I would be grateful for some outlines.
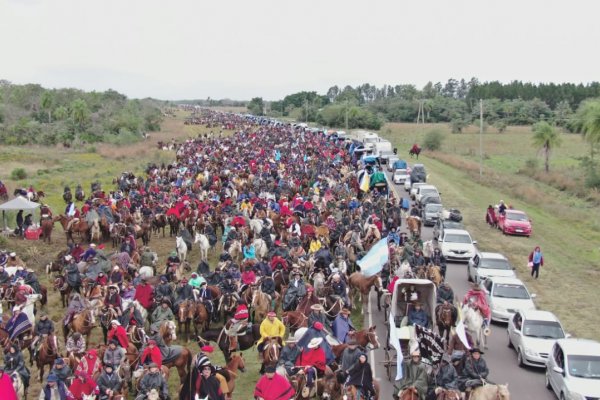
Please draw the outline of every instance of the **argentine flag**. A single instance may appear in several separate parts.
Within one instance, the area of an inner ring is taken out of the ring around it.
[[[369,277],[381,272],[384,264],[388,262],[389,257],[389,253],[387,241],[387,238],[383,238],[373,246],[365,256],[356,263],[361,267],[361,272],[364,276]]]

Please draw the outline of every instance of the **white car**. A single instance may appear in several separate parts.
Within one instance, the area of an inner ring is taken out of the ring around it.
[[[562,400],[591,400],[600,398],[600,343],[593,340],[566,338],[556,341],[548,358],[545,375],[546,387],[551,390]]]
[[[393,180],[394,184],[401,185],[399,184],[404,184],[407,179],[409,179],[409,175],[406,169],[396,169],[394,172],[392,180]]]
[[[480,252],[470,259],[467,267],[468,281],[474,282],[479,284],[482,280],[492,276],[511,277],[516,277],[514,270],[516,269],[511,266],[507,258],[503,255],[499,253]]]
[[[397,161],[399,161],[399,157],[397,155],[393,155],[393,154],[388,158],[387,163],[388,161],[387,168],[388,172],[393,172],[394,170],[394,163]]]
[[[411,185],[410,193],[410,197],[413,199],[416,199],[416,195],[420,186],[429,186],[429,184],[422,182],[417,182]]]
[[[440,194],[438,190],[435,186],[429,184],[427,185],[423,185],[419,186],[415,195],[416,202],[420,202],[423,197],[428,196],[433,196],[440,197]]]
[[[466,262],[476,254],[477,250],[475,246],[477,242],[472,240],[471,236],[466,230],[458,229],[445,229],[442,236],[439,240],[439,244],[443,255],[448,261],[461,261]]]
[[[491,311],[491,320],[499,322],[507,322],[518,311],[536,310],[533,300],[536,296],[535,294],[530,294],[528,290],[522,281],[516,278],[500,277],[490,277],[483,281],[481,285],[486,294],[487,301]]]
[[[508,340],[508,345],[516,350],[518,366],[522,367],[526,365],[536,367],[545,367],[550,352],[556,340],[568,337],[557,317],[552,312],[537,310],[529,310],[527,311],[518,311],[513,318],[509,319],[507,330]]]

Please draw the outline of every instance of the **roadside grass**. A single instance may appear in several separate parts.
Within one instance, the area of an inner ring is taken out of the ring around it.
[[[89,194],[90,184],[98,179],[104,191],[114,190],[113,180],[125,170],[141,174],[149,162],[168,163],[175,161],[175,152],[158,150],[156,145],[159,140],[168,141],[174,138],[180,141],[211,130],[195,125],[190,131],[183,122],[187,113],[177,112],[175,118],[165,118],[160,132],[151,132],[149,140],[126,145],[96,144],[91,152],[75,149],[32,147],[0,146],[0,162],[3,166],[1,178],[8,186],[10,199],[15,187],[27,187],[32,183],[37,190],[44,190],[47,197],[43,200],[51,206],[55,214],[64,213],[65,205],[62,196],[64,186],[68,184],[73,192],[77,183],[81,183],[84,190]],[[55,324],[61,349],[65,349],[62,335],[62,319],[65,313],[58,292],[53,291],[53,276],[46,276],[45,265],[56,258],[59,251],[66,247],[66,238],[60,224],[55,224],[51,246],[39,241],[32,242],[20,239],[0,237],[0,248],[17,252],[30,268],[34,269],[40,281],[48,290],[48,303],[43,310]],[[234,399],[251,399],[258,376],[259,365],[255,348],[244,352],[247,372],[238,374]],[[175,249],[175,238],[170,238],[167,226],[165,239],[152,235],[149,246],[159,255],[158,269],[161,273],[168,254]],[[7,163],[19,167],[25,167],[29,174],[29,178],[16,182],[6,178],[10,171],[3,167]],[[32,375],[28,398],[38,398],[42,385],[38,380],[39,372],[35,365],[30,368]],[[171,398],[179,398],[179,378],[174,368],[170,370],[169,385]],[[198,247],[194,246],[187,258],[194,272],[200,260]],[[92,331],[89,344],[91,348],[102,343],[102,330],[98,327]],[[220,241],[215,251],[209,251],[209,263],[213,269],[216,265],[221,248]],[[210,357],[214,364],[224,366],[223,354],[217,349]],[[176,344],[187,345],[194,355],[199,349],[194,339],[186,344],[179,336]],[[8,213],[9,226],[15,228],[14,213]],[[111,243],[107,241],[105,254],[114,253]],[[211,324],[211,328],[218,328],[221,324]],[[49,376],[47,367],[43,378]],[[29,353],[23,356],[29,362]],[[35,221],[40,216],[36,212]]]
[[[477,242],[480,249],[500,252],[506,255],[517,269],[519,276],[538,297],[536,301],[539,308],[548,310],[557,314],[569,332],[576,336],[600,339],[600,334],[596,328],[600,323],[600,317],[595,309],[597,298],[597,285],[600,274],[600,210],[592,203],[555,188],[526,175],[516,173],[510,162],[489,163],[489,158],[484,161],[483,179],[479,179],[478,153],[469,156],[468,151],[460,153],[455,149],[468,149],[479,143],[477,135],[463,134],[454,135],[447,133],[442,151],[433,153],[423,153],[419,160],[426,165],[430,181],[438,187],[441,192],[445,206],[459,208],[463,213],[465,224]],[[501,199],[528,213],[533,222],[533,234],[530,239],[518,237],[503,236],[500,232],[490,229],[485,222],[485,210],[489,204],[495,204]],[[510,138],[503,138],[512,131],[510,127],[505,134],[484,134],[484,143],[494,143],[484,148],[485,153],[503,160],[518,159],[536,151],[531,148],[531,134],[519,129],[520,133],[511,134]],[[386,132],[386,126],[382,131],[399,149],[400,154],[422,136],[422,132],[415,131],[415,125],[390,128],[391,134]],[[553,157],[567,165],[571,159],[585,154],[586,148],[580,138],[565,134],[565,149],[556,151]],[[540,280],[530,278],[527,262],[528,255],[535,245],[540,245],[544,254],[545,266],[541,268]]]

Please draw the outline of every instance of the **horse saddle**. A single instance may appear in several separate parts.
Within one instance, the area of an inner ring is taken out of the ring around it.
[[[168,346],[164,348],[164,354],[162,354],[163,358],[162,362],[163,364],[167,364],[174,361],[181,355],[182,351],[182,346],[176,345],[171,345],[173,346]]]

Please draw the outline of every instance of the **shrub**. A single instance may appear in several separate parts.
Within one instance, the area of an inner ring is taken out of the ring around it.
[[[423,143],[424,148],[431,151],[440,150],[444,137],[441,131],[435,129],[428,132],[424,138]]]
[[[27,172],[22,168],[17,168],[11,171],[11,179],[16,180],[22,180],[27,178]]]

